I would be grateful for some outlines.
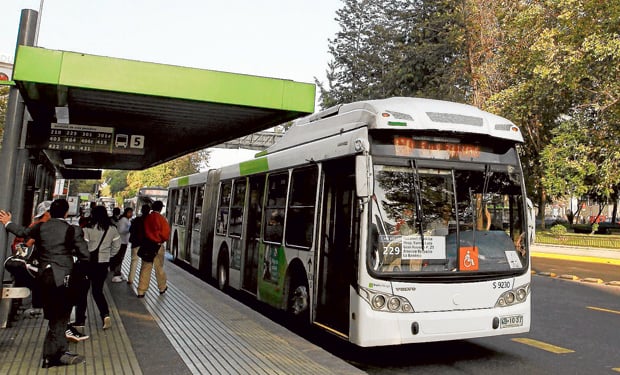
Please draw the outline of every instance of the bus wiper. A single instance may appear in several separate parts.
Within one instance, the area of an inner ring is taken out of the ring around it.
[[[415,202],[416,222],[416,226],[419,230],[421,242],[421,249],[423,253],[425,249],[424,241],[423,224],[423,213],[421,199],[422,201],[419,174],[417,166],[415,159],[410,159],[410,164],[413,171],[414,184],[414,198]]]

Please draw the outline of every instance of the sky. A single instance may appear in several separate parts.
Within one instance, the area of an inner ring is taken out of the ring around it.
[[[150,62],[293,80],[299,82],[314,83],[314,77],[325,82],[325,72],[330,56],[328,52],[328,40],[333,38],[339,29],[335,13],[342,5],[341,0],[148,0],[41,0],[43,5],[38,36],[38,47]],[[1,0],[0,13],[0,62],[13,62],[21,9],[40,10],[40,0]],[[224,163],[228,164],[252,157],[255,152],[224,151]],[[220,156],[212,154],[212,166],[221,166]]]

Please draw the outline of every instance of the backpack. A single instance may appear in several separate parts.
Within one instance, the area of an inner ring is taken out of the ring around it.
[[[132,247],[140,246],[143,242],[145,237],[144,230],[144,216],[138,216],[132,220],[129,232],[130,234],[129,242],[131,243]]]

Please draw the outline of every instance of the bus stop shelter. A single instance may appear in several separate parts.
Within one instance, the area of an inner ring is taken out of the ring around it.
[[[220,144],[291,120],[314,111],[315,85],[288,80],[144,62],[32,47],[33,24],[32,17],[36,20],[36,11],[23,11],[12,79],[14,83],[9,96],[9,111],[22,105],[25,115],[7,116],[0,169],[0,208],[12,210],[17,223],[27,224],[37,201],[51,198],[50,188],[56,178],[75,179],[99,179],[102,169],[142,170],[195,151]],[[8,247],[6,231],[0,231],[0,264],[4,261]]]

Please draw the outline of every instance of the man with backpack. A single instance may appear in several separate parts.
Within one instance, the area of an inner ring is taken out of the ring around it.
[[[127,282],[128,284],[132,284],[136,274],[139,257],[138,256],[138,252],[141,245],[144,240],[145,235],[144,232],[144,219],[150,214],[151,208],[149,204],[144,204],[141,208],[141,215],[136,217],[131,221],[131,225],[129,229],[130,234],[129,241],[131,245],[131,256],[130,269]]]
[[[79,262],[88,262],[89,258],[88,248],[81,229],[73,226],[65,221],[69,207],[68,202],[64,199],[57,199],[51,203],[49,211],[51,217],[48,221],[39,223],[31,227],[25,228],[11,222],[12,217],[10,213],[0,210],[0,221],[4,224],[7,231],[24,238],[33,238],[38,247],[37,254],[39,261],[40,273],[37,280],[41,289],[44,318],[48,320],[48,330],[44,342],[42,368],[48,368],[54,366],[72,365],[81,363],[85,360],[83,356],[68,352],[68,344],[65,332],[69,321],[72,305],[69,294],[69,282],[74,263],[73,256],[77,257]]]

